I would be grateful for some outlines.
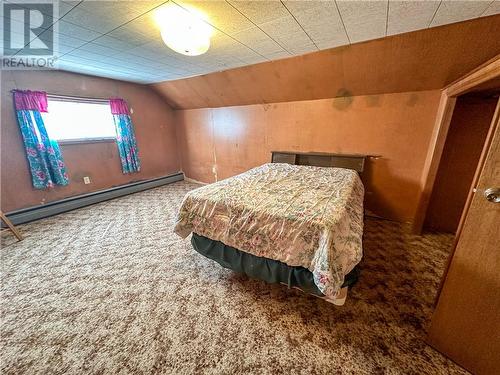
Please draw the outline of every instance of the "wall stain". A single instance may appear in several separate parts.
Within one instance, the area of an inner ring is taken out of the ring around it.
[[[414,93],[411,93],[409,96],[408,100],[407,100],[406,104],[411,107],[415,106],[419,99],[418,94]]]
[[[346,110],[352,103],[354,99],[351,92],[348,90],[344,88],[340,88],[332,101],[332,106],[338,110]]]
[[[365,100],[368,107],[377,107],[381,106],[381,96],[379,95],[367,95],[369,96],[365,96]]]

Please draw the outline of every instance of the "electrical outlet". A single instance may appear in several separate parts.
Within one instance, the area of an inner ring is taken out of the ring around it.
[[[90,184],[91,182],[91,180],[89,176],[84,176],[83,178],[84,184]]]

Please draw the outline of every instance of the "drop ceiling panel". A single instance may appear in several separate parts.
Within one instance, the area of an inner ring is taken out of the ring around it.
[[[413,31],[427,28],[430,24],[441,2],[442,1],[389,1],[387,35],[391,35]]]
[[[345,29],[336,4],[334,1],[326,2],[289,1],[285,3],[285,5],[317,47],[320,49],[325,49],[347,44],[349,43]]]
[[[94,42],[89,42],[86,44],[81,46],[78,50],[79,51],[92,52],[102,56],[112,56],[117,54],[120,53],[120,50],[111,47],[98,44]]]
[[[498,14],[500,13],[500,0],[496,0],[492,2],[481,16],[488,16]]]
[[[87,41],[71,36],[62,34],[58,34],[58,42],[60,45],[64,45],[65,47],[69,47],[78,48],[88,43]]]
[[[277,1],[169,0],[170,6],[193,7],[206,14],[207,20],[214,28],[210,49],[203,55],[194,57],[181,55],[167,48],[161,39],[159,28],[153,17],[156,8],[168,1],[162,0],[130,1],[126,0],[106,1],[85,0],[81,1],[59,1],[59,19],[55,27],[58,33],[60,65],[62,69],[140,82],[154,82],[193,76],[292,56],[420,29],[500,13],[500,0],[475,0],[468,1],[446,0],[410,1],[400,0],[358,1],[354,0],[306,1],[285,0]]]
[[[127,24],[119,28],[108,33],[107,35],[127,43],[131,45],[138,46],[148,43],[151,39],[151,37],[140,32],[133,26]]]
[[[259,25],[259,27],[278,43],[284,50],[293,54],[302,54],[318,50],[312,41],[293,17],[289,13],[288,15]]]
[[[282,52],[278,52],[266,54],[266,58],[267,58],[270,60],[274,60],[286,58],[291,56],[290,55],[289,53],[285,51],[280,51]]]
[[[78,72],[83,72],[89,74],[94,71],[99,70],[107,70],[111,76],[129,74],[136,73],[127,69],[123,69],[117,70],[113,69],[113,66],[105,63],[100,63],[101,67],[94,66],[94,61],[90,60],[86,60],[79,57],[74,57],[69,54],[60,59],[59,64],[61,68],[68,68],[77,69]],[[85,60],[85,65],[80,63]]]
[[[77,6],[76,8],[64,16],[64,21],[71,23],[78,26],[93,30],[99,33],[103,34],[110,31],[119,26],[123,24],[124,20],[117,17],[107,17],[103,14],[99,15],[85,11],[85,10]]]
[[[149,37],[148,41],[152,39],[157,39],[160,35],[160,29],[156,24],[154,20],[153,13],[148,13],[138,17],[130,21],[125,25],[130,31]]]
[[[360,1],[336,0],[337,4],[347,32],[350,42],[353,43],[384,37],[386,34],[386,28],[388,1]]]
[[[286,9],[280,1],[241,1],[229,0],[228,2],[230,3],[243,14],[250,19],[253,23],[258,24],[266,23],[289,15],[288,11]]]
[[[232,34],[233,37],[259,54],[263,55],[270,54],[278,52],[284,52],[284,49],[273,39],[261,29],[257,27],[253,27],[244,31]]]
[[[61,34],[77,38],[86,41],[90,41],[97,38],[103,34],[89,28],[76,25],[72,23],[66,22],[63,18],[57,22],[57,29],[59,34]]]
[[[467,19],[478,17],[485,12],[492,1],[471,1],[449,0],[443,0],[440,5],[430,26],[437,26],[455,22],[463,21]]]
[[[71,4],[78,5],[77,8],[99,16],[103,16],[114,19],[119,20],[123,23],[143,14],[151,10],[165,2],[165,0],[161,1],[151,1],[147,0],[135,1],[120,0],[108,1],[100,1],[86,0],[79,4],[71,1]]]
[[[254,26],[254,25],[248,18],[243,15],[234,7],[229,3],[225,1],[182,1],[176,0],[175,2],[186,8],[193,7],[202,12],[210,16],[210,24],[228,34],[236,33],[237,32],[248,29]]]
[[[121,51],[133,49],[134,48],[138,46],[131,44],[126,41],[123,41],[109,35],[104,35],[92,41],[92,43],[102,46],[109,47],[109,48]]]
[[[70,56],[74,58],[81,58],[85,60],[96,61],[94,62],[101,61],[102,61],[110,58],[94,52],[86,51],[82,49],[74,49],[74,50],[69,53],[69,54],[64,57],[69,56]]]

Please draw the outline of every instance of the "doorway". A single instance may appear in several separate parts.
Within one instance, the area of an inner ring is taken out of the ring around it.
[[[497,104],[500,91],[500,82],[488,82],[489,87],[482,86],[473,91],[458,97],[455,105],[434,184],[424,222],[424,228],[443,232],[456,233],[474,177]]]

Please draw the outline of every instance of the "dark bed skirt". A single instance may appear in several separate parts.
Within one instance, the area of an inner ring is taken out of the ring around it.
[[[239,273],[243,273],[252,278],[261,280],[271,283],[282,283],[287,285],[291,288],[296,287],[307,293],[322,297],[324,296],[314,283],[312,272],[303,267],[297,266],[289,266],[282,262],[263,257],[259,257],[242,251],[218,241],[193,233],[191,242],[195,250],[204,256],[217,262],[224,267]],[[353,285],[357,282],[359,275],[359,269],[357,265],[345,278],[342,287],[349,287]]]

